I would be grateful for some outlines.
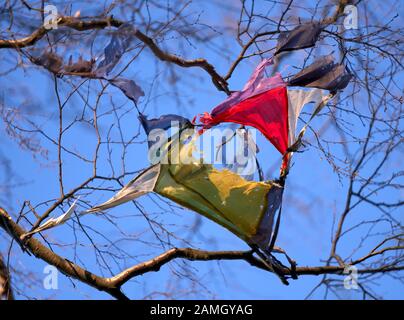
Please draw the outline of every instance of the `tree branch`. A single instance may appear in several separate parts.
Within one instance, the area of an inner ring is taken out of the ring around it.
[[[5,299],[9,300],[13,300],[14,299],[13,294],[11,287],[10,273],[1,255],[0,256],[0,300]]]
[[[107,278],[100,277],[84,269],[72,262],[61,257],[46,247],[39,241],[33,238],[31,238],[23,244],[34,256],[54,266],[64,274],[73,278],[81,281],[97,289],[108,293],[112,296],[118,299],[125,299],[119,288],[115,287],[113,283]],[[12,219],[4,209],[0,207],[0,227],[4,229],[9,235],[20,243],[20,238],[26,231],[12,220]]]
[[[156,57],[163,61],[170,62],[182,67],[188,68],[193,67],[199,67],[206,71],[210,76],[214,84],[218,90],[223,91],[230,94],[227,83],[216,71],[212,64],[208,63],[207,60],[200,58],[192,60],[187,60],[173,54],[167,53],[157,46],[153,39],[144,34],[140,30],[136,29],[133,34],[147,46],[148,46]],[[124,22],[112,17],[108,17],[103,19],[83,20],[74,17],[66,16],[58,17],[57,23],[58,27],[67,27],[79,31],[83,31],[93,29],[102,29],[108,27],[120,27]],[[28,36],[20,39],[0,39],[0,48],[22,48],[34,45],[38,41],[44,37],[52,29],[47,29],[43,26],[41,26]]]
[[[133,266],[110,278],[106,278],[98,276],[70,261],[58,255],[46,247],[39,241],[33,238],[31,238],[22,244],[31,253],[36,257],[56,267],[59,271],[68,276],[78,280],[101,291],[108,293],[116,299],[128,299],[122,292],[121,288],[124,284],[135,277],[154,271],[159,271],[162,266],[175,259],[185,259],[193,261],[228,260],[243,260],[255,267],[271,272],[267,267],[265,263],[254,255],[253,251],[208,251],[189,248],[173,248],[145,262]],[[21,242],[20,238],[26,231],[14,221],[4,209],[0,207],[0,227],[3,229],[14,239]],[[308,266],[296,268],[296,275],[303,275],[343,274],[345,268],[341,266],[319,266],[311,267]],[[358,270],[358,273],[363,274],[382,273],[403,270],[404,266],[384,266],[377,268],[367,268]],[[285,275],[291,276],[289,269],[282,270]]]

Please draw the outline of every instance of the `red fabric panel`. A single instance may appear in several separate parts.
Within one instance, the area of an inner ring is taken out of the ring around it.
[[[270,90],[245,100],[226,109],[213,116],[206,113],[200,118],[201,123],[208,127],[213,126],[222,122],[231,122],[254,127],[260,131],[276,148],[281,154],[285,153],[288,147],[288,100],[286,87],[280,87]]]

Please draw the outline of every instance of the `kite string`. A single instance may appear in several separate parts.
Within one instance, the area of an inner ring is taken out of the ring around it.
[[[273,250],[277,237],[279,229],[281,217],[282,209],[282,205],[283,201],[281,201],[275,225],[275,228],[273,234],[271,238],[271,241],[268,247],[268,251],[270,252]],[[281,198],[283,194],[283,190],[282,193]]]

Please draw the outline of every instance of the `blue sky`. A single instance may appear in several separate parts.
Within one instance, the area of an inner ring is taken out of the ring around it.
[[[319,151],[312,147],[307,147],[304,152],[294,155],[294,164],[288,178],[284,200],[282,223],[277,243],[302,266],[322,264],[329,254],[333,214],[342,211],[348,181],[341,181]],[[229,261],[187,262],[176,260],[155,273],[150,273],[135,279],[124,286],[124,292],[132,298],[165,298],[164,292],[174,292],[176,298],[265,299],[303,299],[320,280],[318,276],[303,276],[284,287],[274,275],[249,266],[246,262]],[[190,118],[199,113],[210,110],[225,98],[224,93],[219,93],[202,70],[174,67],[181,77],[176,88],[164,76],[154,77],[168,67],[149,54],[136,60],[122,75],[135,80],[147,94],[140,101],[139,107],[152,117],[167,113],[177,113]],[[48,152],[47,158],[38,155],[34,157],[2,133],[0,137],[0,151],[11,162],[13,182],[18,184],[7,197],[6,208],[17,212],[25,199],[34,204],[59,197],[56,147],[41,137],[40,142]],[[118,220],[118,228],[100,216],[87,216],[81,219],[81,223],[95,230],[87,230],[103,250],[115,250],[103,236],[113,241],[123,238],[121,231],[129,237],[115,245],[129,254],[119,266],[108,260],[113,272],[150,258],[164,251],[150,230],[146,220],[134,205],[127,204],[110,211]],[[7,94],[6,105],[20,109],[23,114],[37,123],[55,139],[57,132],[57,106],[50,74],[28,64],[25,70],[17,70],[7,77],[0,77],[0,86]],[[242,241],[223,228],[187,210],[177,209],[173,211],[166,205],[163,210],[156,204],[165,205],[154,195],[142,197],[138,202],[153,218],[165,225],[170,232],[182,238],[187,238],[193,247],[209,250],[240,250],[249,248]],[[99,123],[101,133],[105,138],[112,123],[111,137],[118,140],[121,134],[116,127],[117,119],[111,109],[111,102],[123,107],[119,112],[123,137],[127,140],[136,135],[135,143],[129,146],[125,155],[127,171],[136,171],[147,167],[147,147],[132,104],[116,88],[108,88],[99,105],[100,113],[106,112]],[[42,285],[44,262],[20,253],[14,245],[11,257],[12,264],[24,271],[33,273],[34,285],[24,290],[27,297],[73,299],[79,298],[110,299],[108,295],[59,275],[59,290],[45,290]],[[108,270],[100,268],[91,242],[75,223],[73,233],[72,223],[46,232],[51,242],[65,244],[52,246],[58,254],[85,266],[91,271],[108,276]],[[240,50],[234,39],[218,36],[214,42],[228,48],[230,54],[221,55],[200,44],[187,46],[186,58],[203,57],[214,64],[219,73],[224,74]],[[93,156],[95,135],[89,124],[80,123],[74,126],[63,139],[67,147],[89,157]],[[63,152],[65,190],[70,190],[91,174],[92,167]],[[272,145],[258,133],[259,157],[266,171],[272,170],[268,178],[277,178],[280,157]],[[196,2],[194,12],[204,11],[199,22],[219,26],[223,23],[231,23],[231,16],[222,19],[226,9]],[[259,59],[253,58],[240,64],[229,83],[232,90],[242,88]],[[376,290],[384,298],[403,299],[403,285],[389,277],[383,277]],[[75,95],[66,106],[64,113],[64,126],[81,113],[83,101]],[[307,51],[303,50],[289,56],[279,70],[284,74],[302,63]],[[372,207],[363,205],[349,221],[352,225],[361,220],[376,217],[378,213]],[[93,205],[109,199],[113,193],[100,190],[83,198]],[[359,241],[362,233],[354,232],[340,244],[341,252],[351,252],[354,243]],[[116,175],[121,173],[120,159],[123,148],[115,146],[111,155]],[[356,136],[364,136],[366,128],[353,117],[349,119]],[[99,173],[109,177],[113,173],[104,155],[99,165]],[[401,164],[398,155],[390,159],[387,167],[392,171],[398,171]],[[177,53],[180,49],[177,38],[167,40],[167,50]],[[360,298],[360,292],[340,290],[341,298]],[[0,50],[1,71],[8,67],[7,51]],[[315,54],[329,53],[336,49],[326,42]],[[380,195],[387,201],[400,197],[399,191]],[[320,128],[327,117],[322,115],[313,121],[313,128]],[[117,184],[105,182],[93,185],[118,189]],[[66,81],[58,81],[63,93],[71,88]],[[130,57],[129,52],[115,70],[121,70]],[[335,138],[335,132],[331,129],[324,132],[324,138]],[[187,277],[198,279],[199,285],[192,287]],[[90,89],[99,89],[98,81],[90,81]],[[191,226],[202,221],[197,233],[193,233]],[[91,94],[88,104],[93,106],[97,95]],[[360,108],[366,109],[366,101],[359,97]],[[1,171],[0,180],[7,183],[9,178]],[[320,290],[313,298],[322,298],[325,290]],[[109,152],[104,144],[100,149],[100,155]],[[89,54],[89,49],[81,46],[80,53]],[[171,239],[178,246],[185,246],[184,242]],[[134,175],[123,178],[121,183],[127,183]],[[339,147],[333,149],[337,156],[342,154]],[[309,131],[306,138],[313,142],[313,135]],[[366,252],[367,247],[359,251],[356,257]],[[276,41],[270,41],[268,47],[274,46]],[[86,94],[87,82],[81,91]],[[0,249],[9,244],[0,242]],[[40,206],[39,211],[44,211],[47,206]],[[172,95],[178,91],[178,98]]]

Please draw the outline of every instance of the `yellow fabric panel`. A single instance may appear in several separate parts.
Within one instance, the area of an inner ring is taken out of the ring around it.
[[[156,192],[219,223],[245,240],[251,239],[257,233],[260,222],[264,213],[267,208],[267,195],[271,187],[270,183],[247,181],[238,175],[228,170],[219,171],[210,165],[196,164],[162,165],[160,176],[155,187]]]
[[[268,208],[268,194],[272,187],[272,182],[262,182],[248,181],[237,174],[226,169],[219,170],[209,164],[201,164],[193,155],[197,150],[196,146],[197,134],[192,134],[192,139],[184,143],[185,140],[177,139],[171,140],[161,149],[168,155],[168,164],[161,164],[159,177],[155,186],[154,191],[185,207],[197,212],[218,223],[248,242],[255,242],[259,228],[265,213]]]
[[[160,174],[159,178],[155,186],[154,191],[159,194],[187,208],[199,213],[221,225],[245,240],[247,240],[240,228],[239,228],[233,223],[222,216],[215,207],[211,205],[209,201],[205,199],[198,193],[174,180],[174,176],[169,171],[171,165],[161,165]]]

